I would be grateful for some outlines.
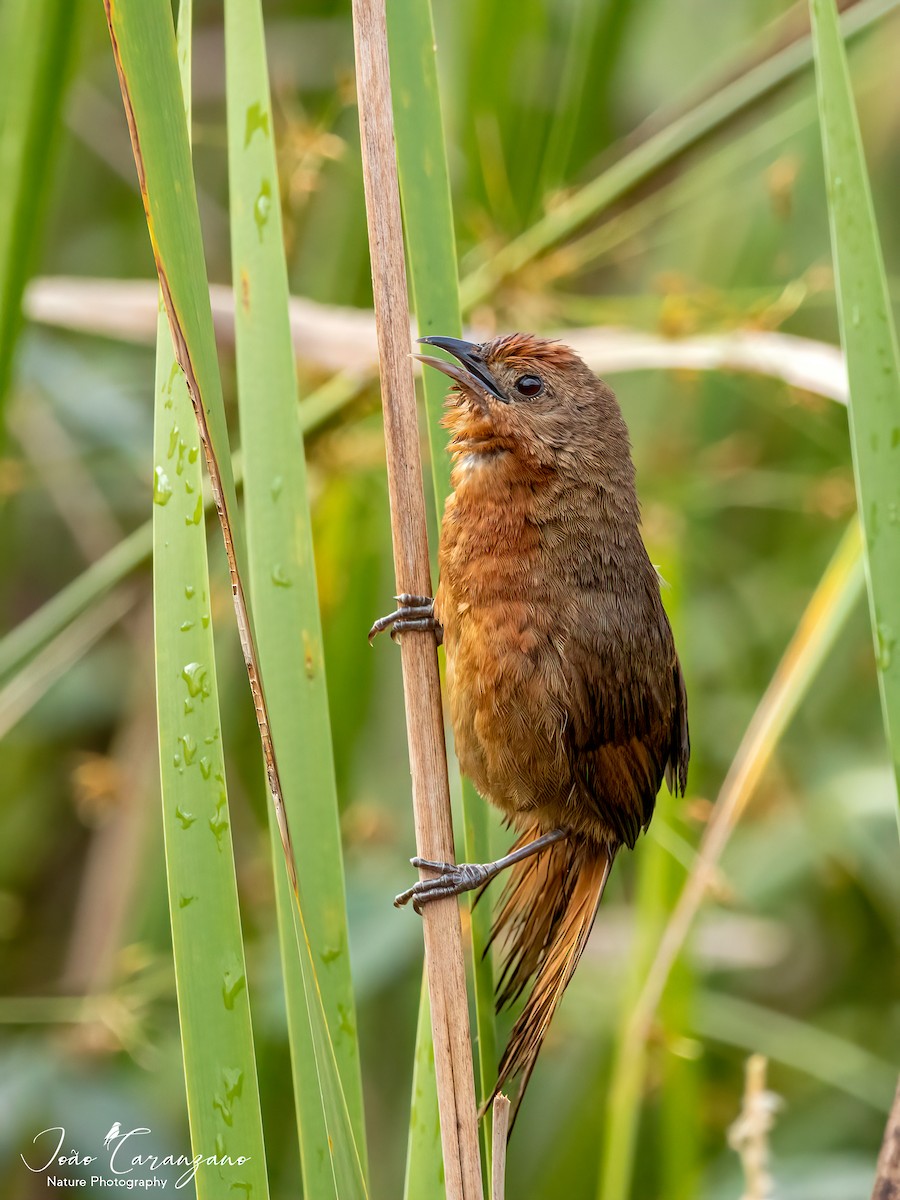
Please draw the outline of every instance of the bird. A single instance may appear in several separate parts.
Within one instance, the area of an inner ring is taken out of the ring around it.
[[[418,910],[433,900],[479,888],[509,870],[491,933],[504,953],[497,986],[498,1011],[528,992],[500,1062],[496,1085],[482,1110],[516,1077],[517,1112],[550,1023],[586,945],[616,854],[646,831],[664,778],[672,794],[685,794],[690,746],[685,681],[661,594],[661,579],[644,546],[629,435],[617,398],[569,346],[527,333],[511,333],[480,344],[438,335],[418,339],[453,356],[414,355],[452,380],[443,416],[453,468],[439,542],[439,585],[434,597],[400,594],[397,609],[374,623],[369,636],[432,633],[444,647],[451,723],[460,768],[519,834],[508,855],[490,864],[447,864],[414,857],[413,865],[434,872],[395,899]]]

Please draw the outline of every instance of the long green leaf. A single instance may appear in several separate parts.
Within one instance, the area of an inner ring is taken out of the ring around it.
[[[896,778],[900,787],[900,506],[900,358],[874,210],[844,48],[833,0],[811,0],[818,96],[841,336],[847,361],[850,395],[849,416],[858,505],[864,532],[867,585],[884,722]]]
[[[50,193],[46,179],[57,131],[58,120],[79,7],[70,0],[5,0],[0,9],[0,179],[4,180],[0,193],[0,402],[6,393],[14,347],[20,324],[22,295],[40,229],[45,202]]]
[[[445,1181],[441,1142],[440,1119],[436,1090],[434,1052],[431,1030],[431,1014],[427,980],[423,973],[417,1023],[404,1194],[404,1200],[426,1200],[430,1197],[441,1200],[445,1197]]]
[[[184,369],[205,451],[229,560],[239,630],[253,693],[274,805],[279,807],[282,795],[250,614],[242,584],[248,575],[237,509],[198,212],[187,137],[180,105],[176,53],[168,0],[104,0],[159,279],[179,364]],[[365,1183],[323,1007],[286,822],[278,812],[285,864],[294,886],[293,924],[316,1057],[319,1091],[328,1132],[327,1147],[338,1193],[345,1200],[366,1196]],[[198,493],[196,513],[202,519],[202,498]]]
[[[178,361],[184,370],[203,438],[207,462],[215,464],[222,522],[232,540],[239,575],[246,576],[244,551],[229,444],[190,151],[180,105],[176,51],[167,0],[103,0],[131,136],[150,239]]]
[[[430,0],[397,0],[387,7],[395,133],[411,289],[419,334],[461,335],[461,319],[454,228],[437,73],[434,32]],[[495,1083],[497,1064],[492,965],[485,953],[490,934],[490,907],[486,904],[477,905],[472,897],[470,910],[480,1095],[489,1095]],[[439,519],[450,491],[450,474],[445,435],[441,425],[445,389],[440,374],[426,371],[423,380],[436,511]],[[468,780],[463,781],[464,852],[467,862],[482,862],[491,860],[487,806]],[[423,1196],[422,1177],[434,1179],[437,1173],[427,1165],[440,1150],[428,1121],[417,1120],[411,1124],[406,1193],[409,1200]],[[413,1104],[424,1108],[427,1083],[427,1060],[422,1043],[430,1041],[430,1026],[421,1024],[422,1008],[417,1036],[416,1072]],[[490,1170],[490,1129],[483,1124],[483,1151]]]
[[[163,821],[174,959],[193,1155],[224,1154],[249,1158],[241,1167],[203,1167],[195,1182],[199,1199],[240,1191],[265,1198],[268,1192],[258,1088],[226,789],[211,618],[205,523],[202,518],[202,483],[199,439],[185,379],[177,365],[165,312],[159,311],[154,424],[154,606],[159,740]],[[182,0],[180,32],[185,94],[189,94],[189,39],[191,0]]]
[[[845,1092],[880,1112],[889,1111],[896,1084],[896,1068],[892,1063],[840,1036],[793,1017],[734,996],[705,990],[698,995],[693,1020],[693,1030],[696,1034],[762,1054]]]
[[[259,650],[290,824],[293,831],[307,927],[329,1028],[358,1147],[364,1148],[363,1103],[350,965],[337,797],[308,504],[303,440],[297,416],[297,386],[288,312],[288,283],[284,253],[262,16],[258,0],[225,0],[225,19],[232,260],[236,297],[236,350],[251,588]],[[304,1194],[312,1200],[337,1196],[321,1099],[316,1084],[316,1058],[301,975],[294,951],[293,898],[279,862],[281,851],[277,829],[271,824],[295,1095],[302,1152]]]

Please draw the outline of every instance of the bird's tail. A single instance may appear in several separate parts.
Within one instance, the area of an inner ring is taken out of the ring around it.
[[[497,1010],[517,999],[533,976],[534,985],[517,1020],[501,1060],[497,1084],[483,1107],[486,1111],[512,1075],[522,1075],[513,1115],[514,1119],[551,1020],[584,950],[610,871],[616,848],[572,836],[513,866],[490,938],[502,941],[504,960],[497,987]],[[542,831],[532,826],[518,838],[514,850],[539,836]]]

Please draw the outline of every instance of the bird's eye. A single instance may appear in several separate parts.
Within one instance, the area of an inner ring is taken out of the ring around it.
[[[529,398],[535,397],[542,392],[544,385],[540,377],[533,375],[524,375],[517,380],[515,384],[516,390],[523,396]]]

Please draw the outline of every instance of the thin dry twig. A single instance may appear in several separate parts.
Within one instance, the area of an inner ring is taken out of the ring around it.
[[[17,723],[74,664],[133,608],[137,599],[137,592],[131,587],[123,587],[112,592],[70,622],[0,689],[0,740],[4,737]]]
[[[29,389],[8,411],[7,424],[31,464],[36,476],[84,559],[89,563],[101,557],[122,539],[123,533],[100,487],[81,456],[78,448],[38,389]]]
[[[507,1096],[500,1092],[494,1101],[492,1108],[493,1117],[492,1134],[492,1161],[491,1200],[504,1200],[507,1145],[509,1128],[511,1102]]]
[[[886,1127],[883,1141],[877,1164],[876,1177],[871,1200],[900,1200],[900,1082],[898,1087]]]
[[[576,348],[591,368],[601,374],[655,369],[728,370],[778,377],[793,386],[847,403],[847,377],[842,352],[837,346],[780,332],[748,329],[675,339],[622,327],[567,329],[553,334]],[[157,286],[149,281],[46,277],[31,281],[22,304],[28,318],[41,324],[149,344],[156,338]],[[300,360],[325,369],[366,373],[377,368],[378,352],[374,314],[369,310],[321,304],[299,296],[290,298],[290,321],[295,354]],[[218,341],[225,346],[234,345],[234,297],[231,287],[211,285],[210,298]],[[467,335],[479,340],[478,330],[468,330]]]
[[[769,1170],[769,1135],[774,1125],[775,1114],[781,1106],[781,1098],[766,1088],[767,1058],[755,1053],[747,1060],[744,1093],[741,1113],[728,1130],[728,1143],[740,1157],[745,1183],[742,1200],[769,1200],[773,1193],[773,1183]]]
[[[354,39],[365,191],[380,362],[394,558],[398,592],[431,595],[431,586],[410,335],[403,236],[394,143],[384,0],[353,0]],[[447,1200],[479,1200],[483,1197],[471,1046],[460,920],[457,902],[453,898],[430,903],[423,909],[423,922]],[[401,651],[418,855],[433,860],[452,862],[454,850],[436,645],[432,636],[419,634],[403,637]]]

